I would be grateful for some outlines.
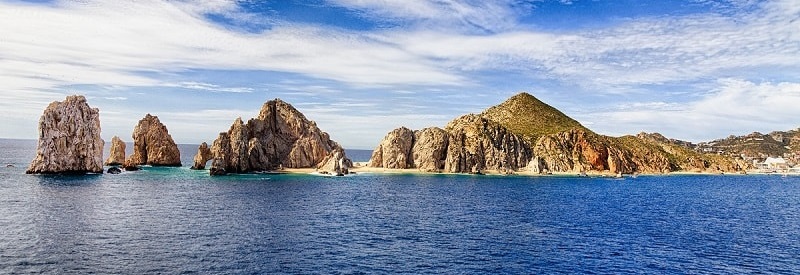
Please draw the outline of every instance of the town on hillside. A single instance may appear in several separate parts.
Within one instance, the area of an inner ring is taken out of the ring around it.
[[[757,132],[742,136],[736,136],[732,135],[726,138],[707,142],[703,142],[696,144],[685,142],[684,146],[688,146],[694,150],[701,153],[715,153],[735,158],[740,158],[753,165],[753,167],[757,172],[766,173],[779,173],[796,172],[800,173],[800,128],[787,131],[775,131],[768,134],[764,134]]]

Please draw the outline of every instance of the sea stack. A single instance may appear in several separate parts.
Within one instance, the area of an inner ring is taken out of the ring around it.
[[[180,157],[180,153],[176,144],[169,133],[166,126],[160,122],[157,116],[153,116],[148,113],[137,125],[134,129],[132,136],[134,145],[133,154],[126,160],[125,165],[126,169],[140,165],[163,166],[181,166]]]
[[[345,166],[338,169],[349,168],[351,163],[338,143],[330,139],[329,135],[318,128],[315,122],[309,120],[301,113],[291,105],[279,99],[275,99],[265,103],[257,117],[251,119],[246,123],[240,118],[236,119],[228,131],[220,133],[218,137],[213,143],[211,149],[213,159],[210,174],[219,175],[230,173],[244,173],[280,170],[282,168],[307,168],[328,167],[323,161],[332,159],[342,159]],[[335,153],[341,154],[339,158],[330,155]]]
[[[74,95],[68,97],[62,102],[52,102],[44,111],[39,122],[39,136],[36,155],[25,173],[32,174],[74,174],[103,173],[102,158],[104,142],[99,135],[101,131],[99,117],[99,110],[88,105],[84,96]]]
[[[199,147],[197,152],[193,160],[194,164],[189,168],[195,170],[200,170],[205,169],[206,164],[208,160],[212,159],[212,153],[206,142],[203,142]]]
[[[126,145],[118,136],[114,136],[112,139],[110,151],[110,156],[106,160],[104,164],[108,166],[119,166],[124,164],[125,160],[125,155]]]

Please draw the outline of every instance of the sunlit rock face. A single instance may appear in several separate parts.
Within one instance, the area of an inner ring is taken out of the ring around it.
[[[231,173],[244,173],[279,170],[283,168],[317,168],[331,158],[346,160],[340,164],[346,166],[339,169],[348,169],[353,163],[344,155],[344,151],[338,143],[330,139],[329,135],[318,128],[315,122],[309,120],[300,112],[291,105],[279,99],[269,101],[264,104],[258,116],[245,123],[241,118],[237,118],[227,132],[222,132],[211,146],[212,162],[210,173],[216,175]],[[341,156],[330,156],[335,153]]]
[[[103,163],[102,159],[104,142],[100,136],[101,129],[98,109],[89,107],[84,96],[74,95],[66,97],[65,101],[51,103],[44,111],[39,121],[39,136],[36,155],[25,173],[32,174],[41,174],[64,173],[72,174],[103,173]]]

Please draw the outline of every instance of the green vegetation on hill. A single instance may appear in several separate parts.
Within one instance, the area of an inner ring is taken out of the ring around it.
[[[569,117],[560,111],[547,104],[542,102],[530,94],[522,92],[512,97],[500,104],[492,107],[483,112],[481,115],[504,126],[514,133],[523,137],[533,144],[541,136],[558,133],[564,131],[577,128],[592,132],[575,120]]]

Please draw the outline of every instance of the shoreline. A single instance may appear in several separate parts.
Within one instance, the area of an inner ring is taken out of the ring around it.
[[[403,174],[410,175],[472,175],[479,176],[483,175],[490,176],[515,176],[538,177],[565,177],[618,178],[617,174],[612,173],[608,171],[588,171],[583,175],[573,172],[554,172],[546,174],[533,173],[528,171],[514,171],[509,173],[493,170],[486,170],[481,172],[481,174],[438,172],[431,172],[419,170],[415,168],[403,169],[394,169],[378,167],[368,167],[365,162],[357,162],[349,170],[355,174],[372,174],[399,175]],[[675,171],[667,173],[648,173],[622,174],[622,178],[641,176],[691,176],[695,175],[704,176],[736,176],[759,175],[789,175],[800,176],[800,173],[765,173],[754,171],[724,173],[726,172],[708,172],[686,171]],[[273,171],[274,173],[287,174],[317,174],[324,175],[314,168],[286,168],[279,171]]]

